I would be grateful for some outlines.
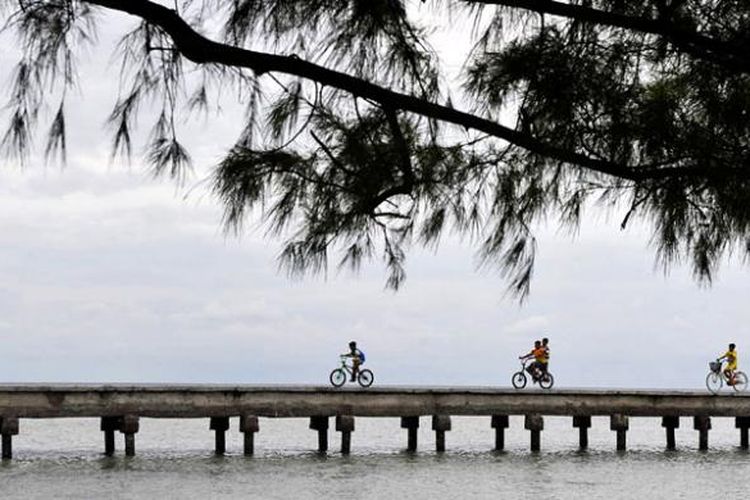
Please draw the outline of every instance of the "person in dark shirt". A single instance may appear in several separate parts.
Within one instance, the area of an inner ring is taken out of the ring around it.
[[[352,367],[351,380],[352,382],[356,381],[359,370],[359,367],[362,363],[364,357],[361,352],[357,347],[356,341],[351,341],[349,344],[350,352],[343,355],[352,358]]]

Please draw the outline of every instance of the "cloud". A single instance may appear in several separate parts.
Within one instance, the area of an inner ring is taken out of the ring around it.
[[[550,327],[550,319],[544,316],[531,316],[514,322],[503,328],[503,332],[508,335],[515,336],[534,336],[539,337],[543,335],[544,331]]]
[[[70,104],[70,161],[64,169],[41,167],[35,160],[25,169],[9,164],[0,168],[0,337],[3,353],[0,381],[79,381],[292,382],[323,383],[349,340],[356,339],[366,351],[378,383],[473,384],[507,385],[521,353],[544,332],[550,336],[553,348],[552,368],[559,386],[621,386],[701,387],[707,361],[733,339],[742,347],[750,342],[749,278],[748,267],[729,261],[710,290],[697,287],[686,269],[678,268],[667,278],[654,270],[653,253],[647,248],[648,231],[636,225],[620,232],[616,213],[607,221],[591,213],[574,239],[550,225],[539,227],[539,251],[531,295],[523,306],[503,295],[505,285],[493,271],[476,271],[473,247],[448,237],[436,253],[417,250],[410,253],[405,287],[397,293],[384,290],[384,272],[379,263],[365,266],[359,276],[331,271],[328,276],[292,281],[276,270],[279,241],[266,241],[258,233],[226,238],[220,229],[221,208],[201,181],[242,127],[242,109],[228,106],[222,118],[180,125],[186,141],[193,146],[197,170],[187,189],[151,179],[137,155],[131,167],[109,161],[108,136],[102,125],[118,83],[99,48],[82,69],[82,94]]]

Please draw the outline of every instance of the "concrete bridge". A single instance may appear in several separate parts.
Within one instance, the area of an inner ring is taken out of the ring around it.
[[[507,389],[484,387],[419,387],[335,388],[318,386],[303,386],[118,384],[112,385],[88,384],[24,384],[20,385],[0,385],[0,433],[2,437],[2,458],[9,459],[12,455],[12,436],[19,433],[19,420],[27,418],[100,417],[107,455],[115,452],[115,431],[124,433],[126,455],[133,455],[140,417],[163,418],[209,418],[209,429],[215,431],[215,452],[221,455],[225,450],[225,436],[231,417],[239,417],[239,431],[244,433],[244,453],[253,454],[255,434],[260,431],[259,418],[305,417],[310,419],[310,428],[318,432],[318,451],[325,452],[328,448],[329,419],[334,416],[336,430],[342,433],[342,453],[349,453],[355,417],[398,417],[407,432],[407,450],[416,450],[420,416],[430,416],[438,451],[445,450],[445,433],[451,429],[451,415],[488,416],[495,431],[495,449],[504,449],[504,433],[511,415],[525,416],[524,426],[530,433],[530,448],[539,451],[545,415],[570,416],[573,424],[579,431],[579,446],[584,449],[588,446],[588,432],[592,416],[610,416],[610,429],[616,432],[616,449],[625,450],[630,417],[659,416],[666,431],[666,448],[675,448],[675,429],[679,427],[681,417],[690,417],[699,435],[699,449],[707,449],[712,417],[735,417],[736,426],[740,431],[740,446],[747,449],[750,424],[750,396],[728,393],[714,397],[706,391],[608,390],[572,389],[544,391]]]

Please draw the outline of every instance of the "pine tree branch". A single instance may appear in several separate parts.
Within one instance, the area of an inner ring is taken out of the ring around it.
[[[259,74],[277,72],[293,75],[348,92],[355,96],[379,103],[386,108],[406,111],[429,118],[480,131],[536,154],[595,172],[629,180],[642,180],[650,177],[635,166],[629,166],[594,158],[541,141],[530,134],[518,131],[481,117],[409,95],[393,91],[366,80],[320,66],[293,56],[277,55],[249,50],[211,40],[198,33],[175,11],[148,0],[81,0],[87,3],[134,15],[164,30],[172,39],[177,49],[188,59],[198,64],[213,63],[231,67],[248,68]]]
[[[408,145],[401,129],[396,112],[392,109],[385,108],[385,111],[395,144],[398,150],[400,161],[400,168],[404,177],[405,184],[409,186],[413,186],[415,182],[415,176],[411,160],[411,156]]]
[[[610,12],[590,7],[550,0],[462,0],[468,3],[498,5],[528,10],[600,25],[614,27],[662,36],[684,51],[692,55],[727,67],[735,71],[750,72],[750,50],[746,47],[741,47],[731,43],[706,36],[695,31],[683,28],[673,23],[668,19],[657,19],[632,16]]]

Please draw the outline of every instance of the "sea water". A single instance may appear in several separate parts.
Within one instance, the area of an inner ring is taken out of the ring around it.
[[[690,418],[681,418],[676,451],[665,451],[665,433],[659,418],[631,418],[627,452],[615,452],[615,433],[609,430],[609,419],[593,417],[588,451],[577,451],[578,432],[570,417],[546,417],[540,453],[529,452],[529,433],[523,429],[523,417],[512,417],[506,433],[506,451],[493,452],[494,436],[489,417],[453,417],[453,430],[446,433],[447,452],[436,453],[429,418],[421,418],[418,452],[405,452],[406,434],[398,418],[357,418],[349,457],[339,454],[340,437],[331,424],[328,454],[316,454],[317,438],[305,419],[261,419],[254,457],[242,456],[242,437],[233,418],[227,436],[227,455],[220,457],[213,456],[213,432],[208,429],[208,420],[142,419],[136,439],[136,457],[123,457],[122,435],[118,434],[116,456],[103,457],[103,439],[98,419],[21,420],[20,434],[14,437],[14,459],[0,463],[0,499],[120,499],[249,498],[269,499],[342,498],[406,499],[463,498],[607,499],[654,498],[750,498],[749,453],[738,448],[739,436],[732,418],[713,418],[707,453],[697,450],[698,436]]]

